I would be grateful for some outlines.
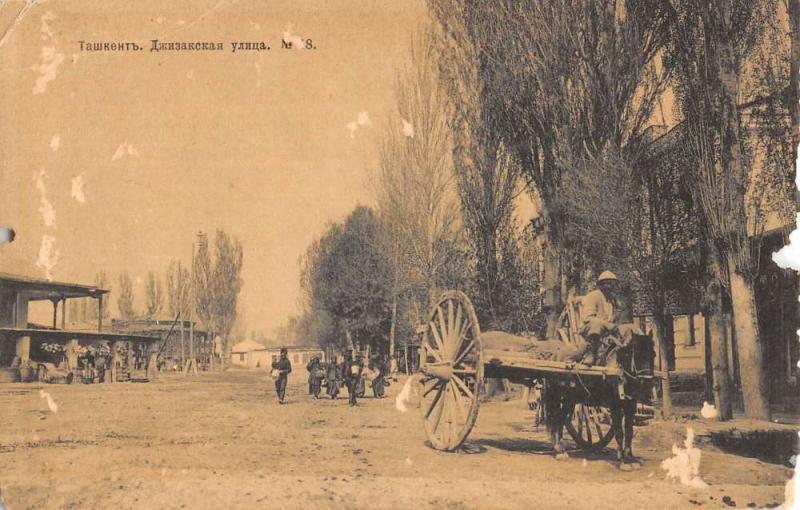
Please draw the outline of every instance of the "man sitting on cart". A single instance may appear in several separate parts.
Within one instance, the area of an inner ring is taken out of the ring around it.
[[[578,362],[588,366],[598,364],[607,352],[610,346],[615,343],[620,343],[614,340],[619,337],[620,332],[617,324],[619,317],[614,305],[619,282],[616,276],[611,271],[604,271],[599,275],[596,288],[581,299],[581,315],[583,322],[581,334],[586,341],[586,345],[576,353],[570,356],[570,360]]]

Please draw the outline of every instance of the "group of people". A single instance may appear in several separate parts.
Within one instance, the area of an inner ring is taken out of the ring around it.
[[[373,355],[366,364],[363,353],[358,353],[354,358],[352,350],[348,349],[344,354],[341,362],[334,358],[328,363],[323,363],[318,356],[314,356],[306,366],[308,373],[309,394],[315,399],[319,399],[324,385],[327,389],[327,395],[332,399],[337,399],[342,385],[347,387],[350,406],[357,406],[357,397],[363,397],[366,392],[366,378],[370,378],[374,397],[380,399],[385,397],[385,388],[388,384],[387,380],[390,370],[390,363],[388,355]],[[292,371],[291,363],[288,357],[288,352],[285,348],[280,350],[280,357],[272,363],[272,367],[276,390],[279,402],[284,403],[288,376]]]

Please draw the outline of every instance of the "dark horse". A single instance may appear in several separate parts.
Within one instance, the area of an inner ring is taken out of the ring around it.
[[[546,424],[557,459],[566,456],[562,443],[564,422],[570,418],[578,402],[593,406],[605,406],[609,408],[617,447],[617,458],[620,469],[626,470],[641,464],[633,455],[632,444],[635,411],[639,401],[649,401],[653,385],[653,364],[655,356],[654,345],[651,335],[643,335],[634,325],[621,325],[619,336],[614,339],[606,355],[607,366],[621,369],[624,375],[621,381],[616,378],[601,379],[596,376],[579,377],[571,374],[562,378],[548,377],[544,385],[542,397]]]

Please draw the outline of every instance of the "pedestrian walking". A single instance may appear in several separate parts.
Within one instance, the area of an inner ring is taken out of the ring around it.
[[[353,354],[352,350],[346,350],[345,357],[342,367],[342,371],[348,390],[350,406],[356,406],[358,402],[356,398],[364,367],[362,359],[353,360]]]
[[[272,374],[275,382],[276,391],[280,405],[284,403],[286,387],[288,380],[288,375],[292,370],[291,363],[288,357],[288,351],[285,347],[280,350],[280,358],[272,363]]]
[[[340,389],[340,383],[341,379],[340,366],[337,362],[336,358],[334,357],[327,366],[327,392],[331,399],[337,399]]]
[[[309,373],[308,379],[309,387],[309,394],[313,396],[313,398],[318,399],[320,394],[322,380],[324,376],[321,366],[320,360],[318,356],[314,356],[307,365],[306,367]]]
[[[369,368],[375,375],[372,381],[372,385],[374,398],[384,398],[384,389],[386,373],[387,371],[381,355],[375,355],[370,361]]]

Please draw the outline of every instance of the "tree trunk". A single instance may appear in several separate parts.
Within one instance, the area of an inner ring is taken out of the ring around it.
[[[710,402],[714,401],[716,405],[716,400],[714,388],[714,384],[712,354],[711,329],[710,326],[711,314],[706,312],[703,316],[704,318],[704,359],[705,381],[705,401]]]
[[[787,107],[791,113],[792,125],[792,131],[791,144],[793,152],[792,161],[796,161],[798,141],[800,141],[800,110],[798,107],[798,98],[800,95],[800,1],[796,0],[788,0],[788,12],[790,21],[791,39],[790,84],[790,90],[787,96]],[[796,207],[800,211],[800,191],[795,187],[794,192]]]
[[[717,311],[712,311],[706,315],[707,330],[709,337],[707,344],[710,348],[713,387],[712,388],[715,406],[719,412],[719,421],[725,421],[733,418],[731,398],[731,386],[728,365],[727,340],[725,332],[726,326],[720,307]]]
[[[666,418],[672,415],[672,405],[669,378],[669,350],[667,344],[665,326],[666,320],[664,314],[658,314],[653,317],[653,338],[657,345],[658,353],[658,366],[659,370],[667,373],[661,384],[662,392],[662,417]]]
[[[719,413],[719,421],[732,420],[733,414],[731,396],[733,392],[728,349],[728,321],[725,311],[722,289],[718,280],[724,273],[723,264],[713,247],[709,246],[709,250],[707,258],[707,275],[708,279],[705,291],[705,302],[706,348],[710,351],[706,354],[710,364],[712,383],[710,387],[715,405]]]
[[[390,360],[394,360],[395,350],[396,319],[397,315],[397,297],[396,292],[392,297],[392,303],[391,320],[389,336],[389,354]]]
[[[770,417],[768,384],[765,376],[763,347],[760,340],[755,299],[755,290],[751,282],[738,272],[733,261],[729,261],[729,272],[734,324],[736,335],[745,414],[750,418],[769,421]]]
[[[494,231],[483,231],[483,238],[482,257],[478,264],[479,274],[479,282],[480,292],[487,307],[489,314],[489,328],[496,328],[497,324],[498,314],[496,308],[498,306],[497,299],[497,280],[498,270],[497,257],[496,236]]]
[[[564,305],[561,290],[561,263],[560,254],[551,242],[546,242],[544,253],[544,267],[543,284],[545,291],[543,309],[546,313],[547,326],[546,333],[546,338],[551,339],[557,338],[558,320],[562,309]],[[549,237],[548,241],[553,240]]]

